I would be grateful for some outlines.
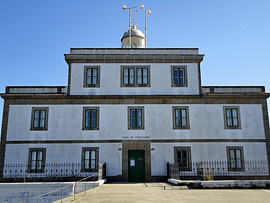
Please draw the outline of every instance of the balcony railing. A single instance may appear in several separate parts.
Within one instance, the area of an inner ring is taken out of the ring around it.
[[[203,179],[207,178],[218,179],[269,179],[269,166],[267,160],[261,161],[245,161],[240,163],[237,168],[234,162],[222,161],[205,161],[188,163],[186,168],[179,167],[179,163],[171,164],[167,163],[167,174],[168,178],[185,179]]]

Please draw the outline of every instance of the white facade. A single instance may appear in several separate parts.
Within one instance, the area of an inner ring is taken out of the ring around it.
[[[67,87],[7,87],[6,93],[1,95],[5,100],[2,134],[2,161],[6,164],[31,164],[31,150],[43,150],[43,163],[74,163],[85,164],[84,149],[96,150],[96,161],[107,165],[106,175],[113,180],[129,181],[132,167],[131,152],[143,151],[144,176],[146,180],[156,180],[167,175],[167,163],[176,165],[180,159],[183,165],[207,161],[226,162],[235,159],[229,154],[241,152],[241,162],[250,161],[262,161],[267,163],[264,175],[269,175],[268,171],[270,154],[267,143],[269,136],[268,114],[266,104],[269,94],[264,92],[264,87],[201,87],[200,64],[204,56],[199,54],[197,49],[71,49],[71,53],[66,55],[66,60],[69,65],[69,83]],[[147,77],[148,81],[147,85],[123,85],[123,68],[133,68],[138,75],[136,68],[148,68]],[[92,129],[86,129],[86,109],[97,111],[97,126]],[[43,110],[47,115],[44,129],[33,129],[34,119],[42,119],[35,116],[35,110]],[[86,68],[98,69],[98,83],[92,86],[86,83]],[[143,118],[135,117],[142,120],[142,126],[133,128],[131,110],[139,108]],[[176,127],[176,109],[184,109],[187,115],[181,117],[188,124],[183,127]],[[185,77],[183,85],[175,85],[174,77],[180,77],[180,68]],[[238,168],[242,175],[246,175],[248,169],[241,164]],[[230,119],[238,123],[232,127],[228,123]],[[195,172],[186,165],[187,173]],[[181,157],[184,153],[188,153],[188,158]],[[233,112],[229,116],[227,110]],[[180,169],[179,175],[184,176]]]

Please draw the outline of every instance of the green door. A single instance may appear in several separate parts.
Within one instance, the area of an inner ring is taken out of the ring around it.
[[[144,182],[145,178],[145,151],[143,150],[129,150],[128,153],[128,181],[131,182]]]

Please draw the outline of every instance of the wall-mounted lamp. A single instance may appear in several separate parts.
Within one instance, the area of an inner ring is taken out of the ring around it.
[[[122,151],[122,148],[118,148],[118,151]]]
[[[155,148],[151,148],[151,151],[155,151]]]

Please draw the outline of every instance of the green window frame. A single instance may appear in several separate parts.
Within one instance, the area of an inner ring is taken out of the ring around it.
[[[36,109],[38,110],[34,110],[33,128],[38,129],[45,128],[46,126],[46,110],[44,109],[40,110],[42,109]]]
[[[227,151],[228,166],[228,170],[231,171],[245,171],[244,156],[243,151],[243,147],[239,146],[232,146],[230,147],[226,147]]]
[[[138,85],[148,85],[148,68],[137,68],[137,71],[136,76],[137,74],[136,83]]]
[[[83,125],[82,129],[85,130],[98,130],[99,128],[99,107],[84,107],[83,110]]]
[[[187,111],[187,109],[180,108],[182,109],[175,109],[175,127],[181,128],[186,127],[188,126]]]
[[[142,127],[142,109],[130,109],[130,127],[134,128],[138,128]]]
[[[123,84],[126,85],[134,85],[135,83],[135,68],[123,68]]]
[[[95,170],[96,168],[96,150],[84,150],[84,160],[83,164],[84,170]]]
[[[191,151],[190,147],[188,148],[175,148],[176,156],[176,161],[179,165],[179,171],[190,171],[191,169]]]
[[[226,121],[227,127],[239,127],[238,109],[236,108],[226,108]]]
[[[185,70],[187,69],[183,68],[173,68],[173,84],[176,85],[185,85],[186,83],[186,78],[185,74],[186,76]]]
[[[98,171],[99,157],[99,148],[97,147],[83,147],[82,150],[82,164],[81,171],[84,172],[96,172]]]
[[[86,85],[94,86],[98,84],[98,68],[86,68]]]
[[[44,172],[45,164],[45,154],[46,150],[42,148],[43,149],[29,149],[29,172],[32,173],[42,173]]]

